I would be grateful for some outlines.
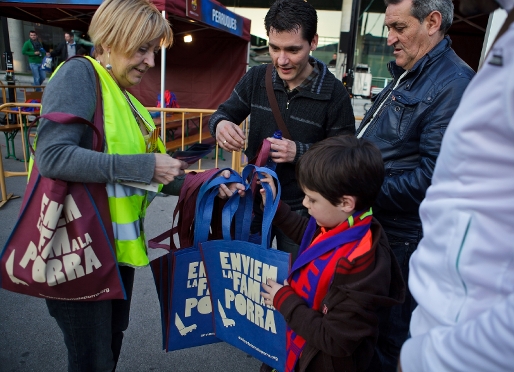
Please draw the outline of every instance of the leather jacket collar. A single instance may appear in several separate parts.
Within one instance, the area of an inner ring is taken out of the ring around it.
[[[451,48],[452,42],[449,36],[447,34],[438,44],[417,62],[409,72],[409,74],[415,74],[419,75],[425,66],[425,65],[430,64],[437,60],[444,52]],[[388,62],[388,69],[391,75],[395,81],[406,71],[396,64],[395,60]]]

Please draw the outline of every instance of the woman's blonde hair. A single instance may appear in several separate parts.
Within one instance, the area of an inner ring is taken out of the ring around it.
[[[110,46],[113,50],[126,56],[132,56],[142,45],[151,41],[157,38],[161,39],[160,46],[168,47],[172,44],[173,38],[173,34],[170,26],[167,20],[163,18],[158,9],[148,0],[106,0],[99,6],[92,19],[88,32],[95,47],[95,51],[98,55],[103,54],[103,50],[102,45]]]

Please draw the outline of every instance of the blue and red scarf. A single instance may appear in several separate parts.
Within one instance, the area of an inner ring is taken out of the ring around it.
[[[345,221],[333,229],[326,232],[322,227],[322,233],[314,237],[318,227],[315,219],[311,217],[299,248],[299,256],[292,266],[288,280],[290,285],[297,295],[301,296],[308,304],[312,308],[319,311],[323,299],[327,293],[333,278],[337,264],[341,258],[345,258],[351,262],[355,258],[371,250],[372,240],[370,228],[373,214],[371,210],[356,212]],[[288,327],[286,345],[287,349],[286,372],[292,372],[304,348],[306,341]]]

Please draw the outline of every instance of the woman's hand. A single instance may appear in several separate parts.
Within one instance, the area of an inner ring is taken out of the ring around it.
[[[275,184],[273,178],[269,174],[262,172],[262,174],[266,177],[264,178],[259,180],[258,183],[268,183],[271,188],[273,195],[273,201],[275,198],[277,193]],[[263,187],[260,191],[262,197],[263,205],[264,207],[266,204],[266,191]]]
[[[268,305],[273,306],[273,301],[274,297],[280,288],[288,284],[287,280],[284,280],[284,285],[281,285],[271,279],[267,279],[266,283],[262,283],[261,285],[265,292],[261,292],[261,295],[264,299],[265,304]]]
[[[174,180],[175,177],[184,174],[184,169],[186,169],[189,165],[185,162],[175,159],[170,156],[166,154],[155,153],[156,162],[154,171],[153,180],[154,181],[161,184],[167,184]]]

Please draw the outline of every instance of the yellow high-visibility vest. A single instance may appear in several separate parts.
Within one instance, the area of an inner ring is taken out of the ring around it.
[[[149,264],[143,227],[144,219],[148,203],[149,192],[145,190],[128,186],[118,183],[114,184],[108,183],[106,187],[115,240],[115,247],[118,264],[136,267],[145,266]],[[106,147],[104,151],[109,154],[127,155],[146,154],[146,142],[139,125],[125,96],[118,85],[101,64],[90,57],[86,57],[91,61],[100,78],[102,94]],[[144,119],[145,125],[149,133],[156,128],[148,111],[137,99],[127,92],[128,97],[134,107]],[[158,151],[165,154],[165,148],[159,138],[158,143]],[[54,73],[62,66],[62,63]]]

